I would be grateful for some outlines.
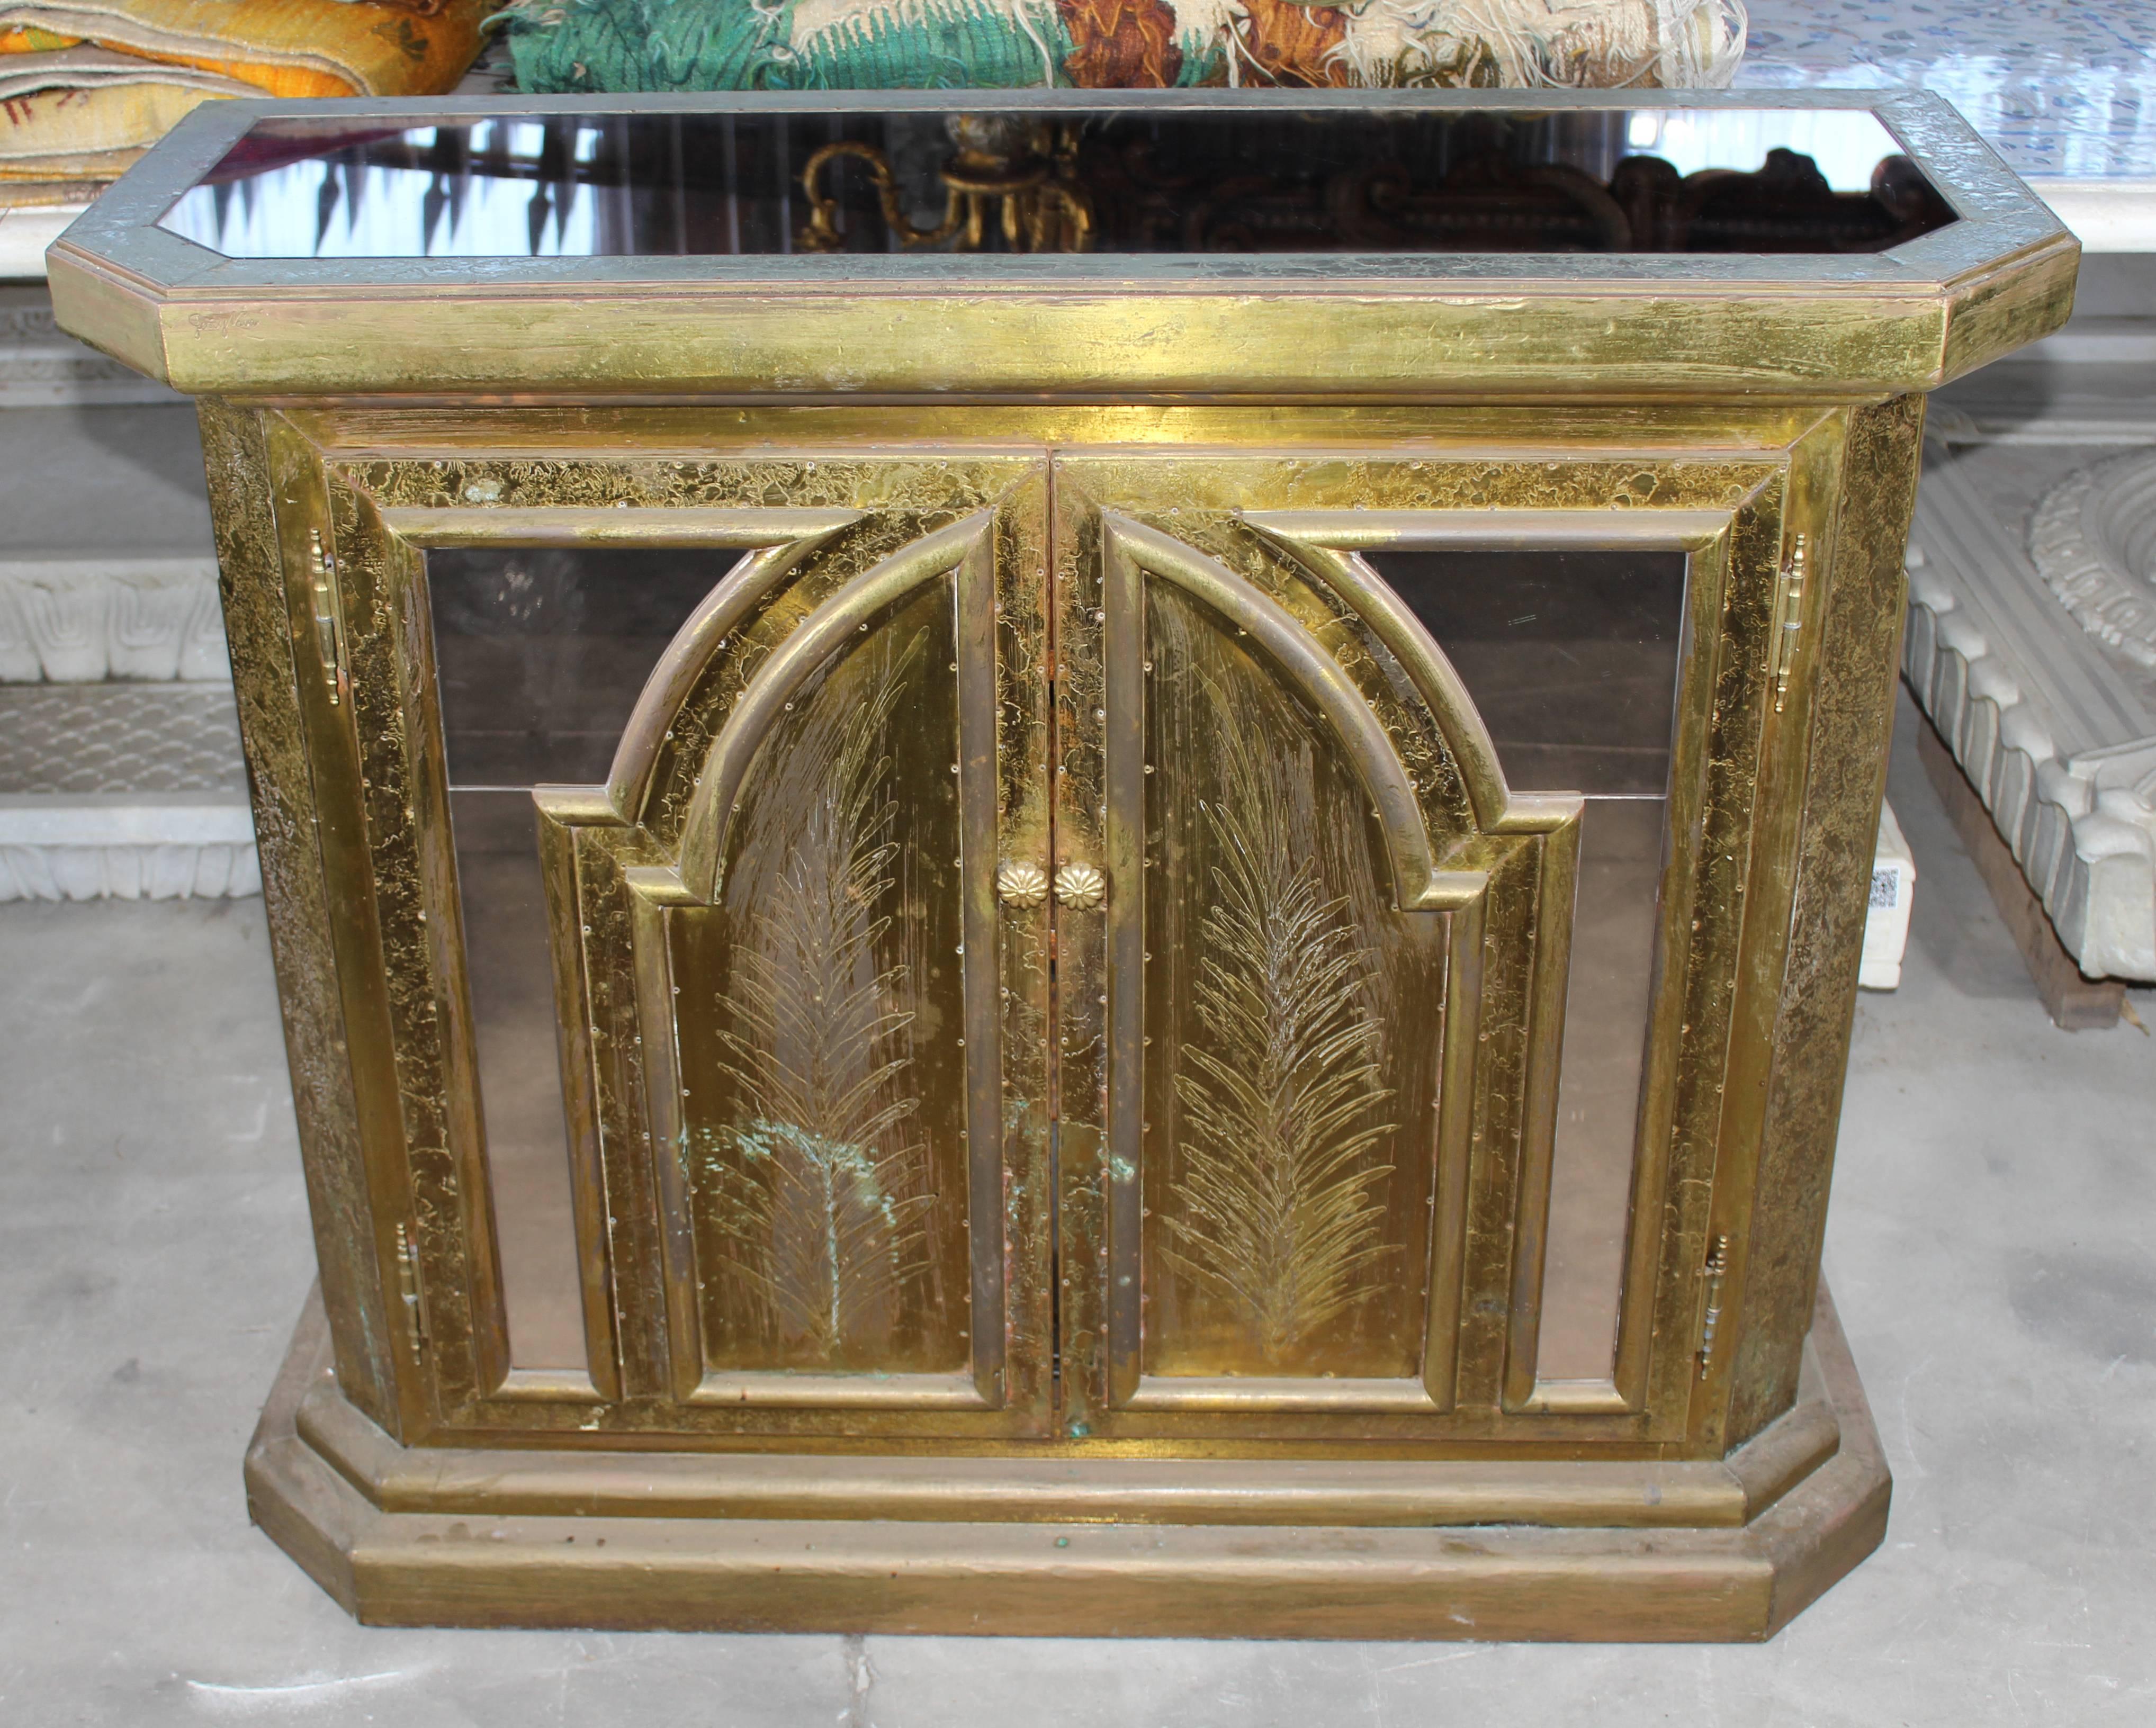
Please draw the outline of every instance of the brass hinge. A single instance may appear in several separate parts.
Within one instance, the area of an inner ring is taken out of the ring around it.
[[[405,1312],[407,1342],[413,1361],[417,1365],[422,1359],[427,1340],[417,1243],[412,1228],[401,1220],[397,1226],[397,1260],[399,1294]]]
[[[1800,532],[1794,536],[1790,556],[1780,571],[1777,590],[1771,656],[1771,671],[1774,692],[1774,711],[1784,711],[1802,626],[1802,609],[1808,551],[1807,536]]]
[[[1724,1233],[1716,1237],[1714,1247],[1703,1268],[1705,1284],[1705,1302],[1701,1346],[1697,1356],[1698,1372],[1703,1375],[1711,1365],[1721,1311],[1723,1284],[1727,1269],[1728,1237]]]
[[[340,705],[349,691],[343,624],[333,556],[326,550],[320,531],[309,531],[311,606],[317,654],[322,667],[329,703]]]

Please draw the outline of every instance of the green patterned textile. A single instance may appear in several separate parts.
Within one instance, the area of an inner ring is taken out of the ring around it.
[[[1717,86],[1727,84],[1743,49],[1745,17],[1741,0],[1356,0],[1346,6],[1298,3],[1294,0],[519,0],[503,15],[521,88],[532,93],[1199,85]]]

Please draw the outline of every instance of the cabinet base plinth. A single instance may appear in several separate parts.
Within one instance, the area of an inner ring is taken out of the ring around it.
[[[1885,1532],[1891,1481],[1847,1346],[1822,1290],[1796,1407],[1722,1463],[1443,1460],[1408,1464],[982,1458],[894,1460],[401,1447],[346,1405],[328,1372],[326,1331],[311,1303],[247,1455],[247,1486],[253,1519],[340,1603],[369,1624],[957,1634],[1734,1642],[1768,1638],[1877,1546]],[[1139,1520],[1076,1512],[1117,1496],[1122,1474]]]

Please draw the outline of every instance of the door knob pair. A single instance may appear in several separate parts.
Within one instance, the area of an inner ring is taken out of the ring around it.
[[[1059,904],[1069,909],[1087,910],[1100,908],[1105,902],[1108,885],[1105,874],[1094,864],[1069,862],[1056,869],[1052,882],[1041,865],[1029,861],[1004,860],[997,869],[997,893],[1005,904],[1025,910],[1040,905],[1052,890]]]

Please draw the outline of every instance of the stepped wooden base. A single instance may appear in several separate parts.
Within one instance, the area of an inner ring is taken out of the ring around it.
[[[403,1448],[352,1409],[335,1389],[319,1308],[311,1303],[247,1456],[253,1519],[362,1622],[381,1624],[1059,1635],[1717,1641],[1767,1638],[1879,1545],[1885,1531],[1891,1481],[1845,1342],[1822,1289],[1796,1408],[1726,1461],[1322,1463],[1049,1458],[803,1458]]]

